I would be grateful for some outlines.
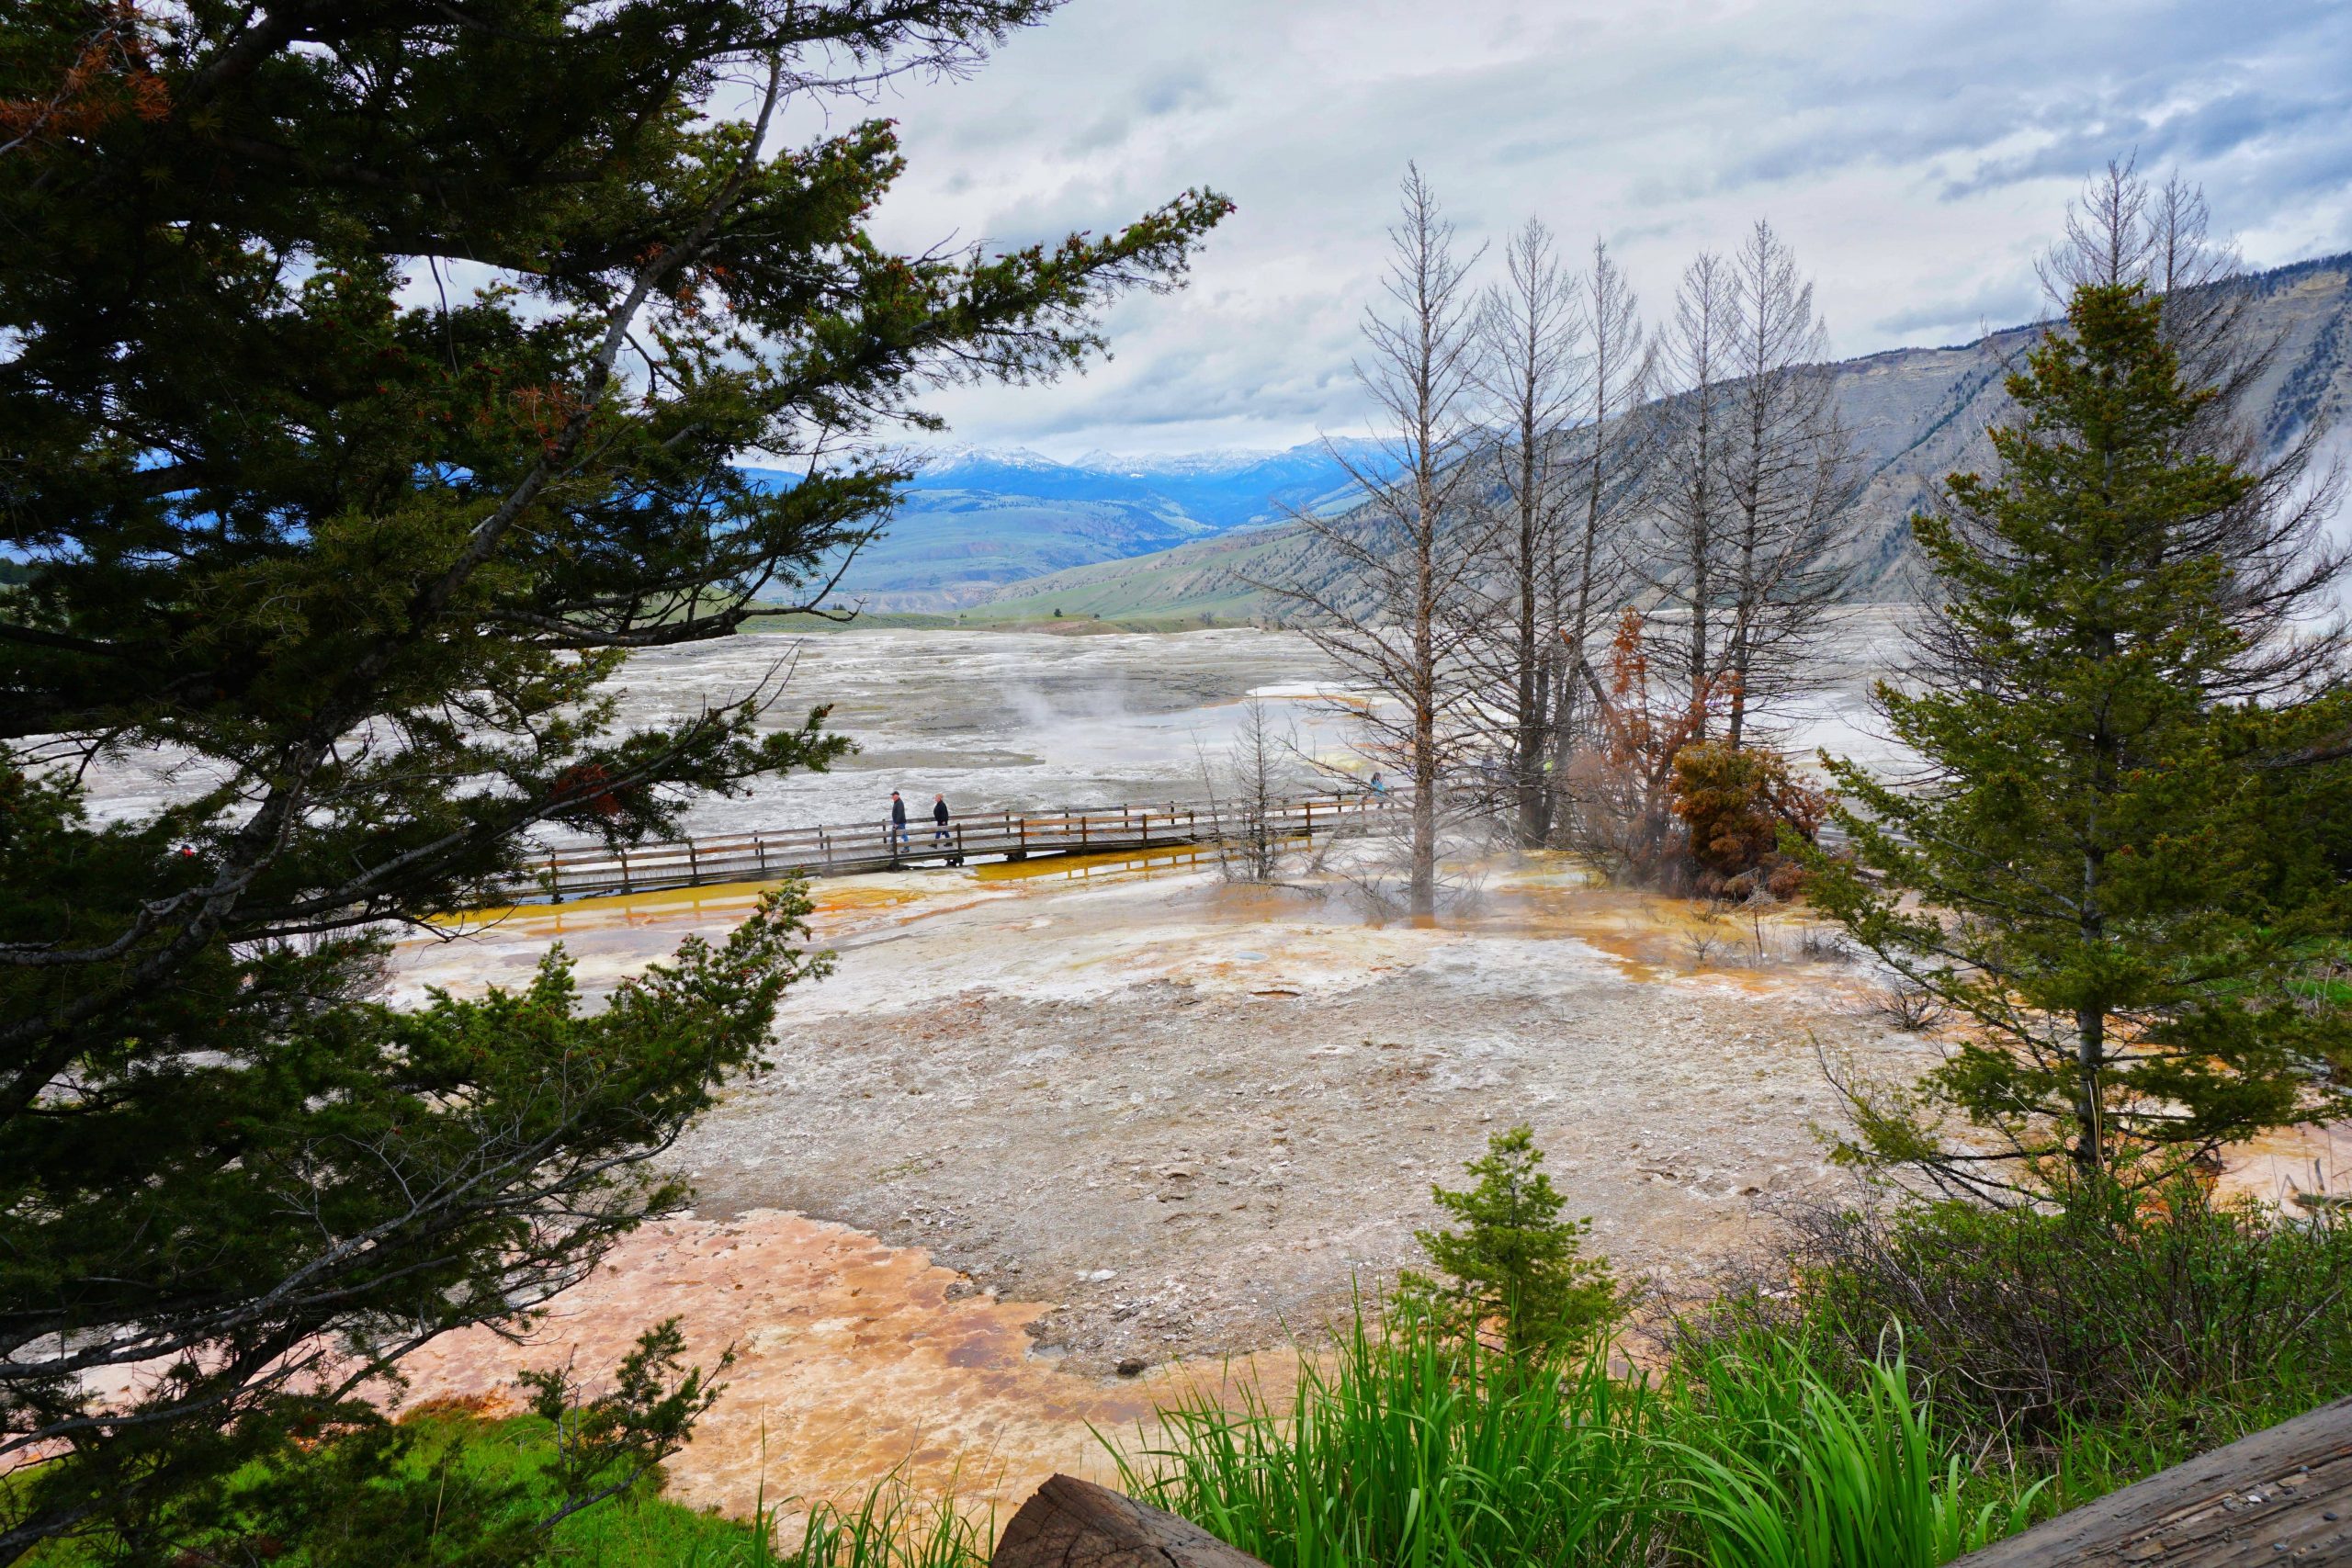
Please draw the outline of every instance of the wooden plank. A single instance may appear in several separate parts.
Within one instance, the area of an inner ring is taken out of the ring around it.
[[[821,845],[824,829],[797,829],[691,840],[653,841],[626,851],[634,862],[654,863],[665,859],[688,859],[730,853],[756,854],[763,848],[772,852]],[[615,864],[617,852],[599,846],[580,846],[548,852],[548,860],[565,868]]]
[[[2187,1461],[1956,1562],[1952,1568],[2212,1568],[2256,1563],[2352,1563],[2352,1397],[2346,1397]]]
[[[505,889],[511,897],[541,892],[555,897],[769,879],[782,874],[853,874],[945,858],[939,849],[927,843],[899,852],[886,829],[876,852],[843,851],[835,835],[847,832],[854,843],[865,842],[866,829],[819,827],[654,842],[616,850],[593,845],[547,851],[543,864]],[[1207,841],[1248,829],[1253,817],[1211,806],[1206,811],[1170,803],[1159,812],[1122,804],[1115,830],[1103,812],[1069,811],[1018,815],[1008,811],[956,824],[956,849],[964,858],[1080,852],[1117,852]],[[1374,808],[1367,796],[1318,794],[1272,803],[1264,823],[1287,838],[1313,832],[1318,807],[1328,823]]]
[[[1264,1564],[1182,1518],[1095,1484],[1058,1473],[1049,1478],[1011,1519],[990,1560],[990,1568],[1264,1568]]]

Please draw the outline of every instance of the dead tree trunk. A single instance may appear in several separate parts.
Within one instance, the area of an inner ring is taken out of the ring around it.
[[[1703,253],[1687,267],[1678,289],[1675,314],[1663,338],[1665,356],[1678,389],[1660,407],[1662,468],[1655,509],[1658,538],[1648,577],[1661,606],[1679,612],[1679,623],[1661,626],[1652,640],[1678,646],[1675,662],[1697,718],[1697,739],[1705,739],[1704,696],[1715,683],[1722,658],[1712,620],[1728,572],[1723,450],[1734,310],[1731,271],[1719,256]]]
[[[1725,739],[1736,749],[1745,742],[1750,711],[1808,680],[1809,657],[1823,618],[1844,587],[1845,575],[1829,559],[1854,486],[1855,460],[1833,402],[1826,330],[1814,310],[1811,285],[1798,274],[1792,253],[1766,223],[1758,222],[1733,262],[1729,366],[1736,378],[1728,389],[1729,416],[1721,434],[1727,547],[1720,591],[1727,608],[1719,662],[1726,708]]]
[[[1468,736],[1460,604],[1479,555],[1484,521],[1473,502],[1481,432],[1476,403],[1474,306],[1466,275],[1473,261],[1453,253],[1453,230],[1417,167],[1403,181],[1401,217],[1391,231],[1391,264],[1384,285],[1393,309],[1368,310],[1363,329],[1367,349],[1356,374],[1384,416],[1383,449],[1373,458],[1335,453],[1367,499],[1343,515],[1295,514],[1315,547],[1298,576],[1253,583],[1286,601],[1304,631],[1358,685],[1382,699],[1360,716],[1368,733],[1363,744],[1376,766],[1402,766],[1412,782],[1406,903],[1416,919],[1435,911],[1439,835],[1446,773]]]
[[[1584,324],[1577,311],[1579,283],[1563,272],[1549,230],[1531,218],[1506,248],[1507,281],[1489,288],[1479,308],[1480,383],[1502,418],[1493,462],[1504,513],[1493,530],[1493,558],[1467,611],[1466,645],[1508,755],[1508,789],[1499,805],[1521,847],[1541,847],[1548,836],[1547,762],[1552,753],[1560,697],[1551,627],[1560,616],[1558,570],[1566,503],[1562,429],[1581,400],[1578,383],[1585,373]]]
[[[1951,1568],[2105,1568],[2176,1563],[2190,1568],[2220,1568],[2227,1564],[2342,1562],[2352,1560],[2352,1399],[2341,1399],[2158,1473],[1953,1562]]]
[[[1633,519],[1643,504],[1655,450],[1644,412],[1654,378],[1655,351],[1645,341],[1635,296],[1603,243],[1595,242],[1591,269],[1583,280],[1589,355],[1573,476],[1575,526],[1558,567],[1559,640],[1551,652],[1560,662],[1553,750],[1548,764],[1552,842],[1560,841],[1569,761],[1583,723],[1582,694],[1590,672],[1586,658],[1591,640],[1615,610],[1627,581],[1623,546]]]

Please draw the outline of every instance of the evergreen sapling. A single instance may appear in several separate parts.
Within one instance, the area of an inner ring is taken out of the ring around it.
[[[1477,1184],[1464,1191],[1432,1186],[1433,1200],[1460,1224],[1458,1229],[1416,1231],[1416,1237],[1444,1280],[1409,1271],[1399,1277],[1399,1302],[1408,1310],[1425,1314],[1451,1335],[1465,1342],[1488,1332],[1499,1333],[1501,1349],[1515,1361],[1540,1365],[1589,1348],[1623,1315],[1623,1299],[1607,1261],[1579,1255],[1590,1219],[1563,1220],[1564,1200],[1540,1168],[1544,1156],[1533,1145],[1531,1128],[1522,1124],[1491,1136],[1487,1154],[1464,1166]]]

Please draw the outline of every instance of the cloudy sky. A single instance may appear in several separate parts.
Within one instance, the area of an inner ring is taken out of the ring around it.
[[[1866,7],[1810,0],[1073,0],[1044,28],[1018,37],[973,79],[893,90],[877,109],[900,120],[911,164],[879,220],[891,243],[920,247],[944,236],[1015,243],[1120,223],[1190,185],[1212,186],[1238,202],[1182,295],[1125,302],[1111,318],[1115,358],[1082,378],[1047,389],[957,390],[936,400],[963,441],[1070,455],[1283,446],[1364,426],[1350,368],[1359,315],[1374,292],[1399,175],[1417,159],[1471,246],[1538,214],[1579,248],[1603,236],[1626,264],[1649,314],[1662,313],[1683,263],[1767,216],[1797,247],[1840,355],[1961,340],[2040,313],[2032,265],[2087,172],[2135,150],[2144,170],[2187,173],[2256,266],[2352,250],[2352,6],[2335,0],[2181,0],[2154,4],[2073,4],[2068,0],[1910,0]]]

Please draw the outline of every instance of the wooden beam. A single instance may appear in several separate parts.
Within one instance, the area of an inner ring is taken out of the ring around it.
[[[2352,1563],[2352,1397],[2346,1397],[2169,1469],[1952,1563],[1953,1568],[2222,1568],[2252,1563]]]
[[[1008,1523],[990,1561],[990,1568],[1264,1568],[1264,1564],[1182,1518],[1096,1484],[1058,1473],[1049,1478]]]

